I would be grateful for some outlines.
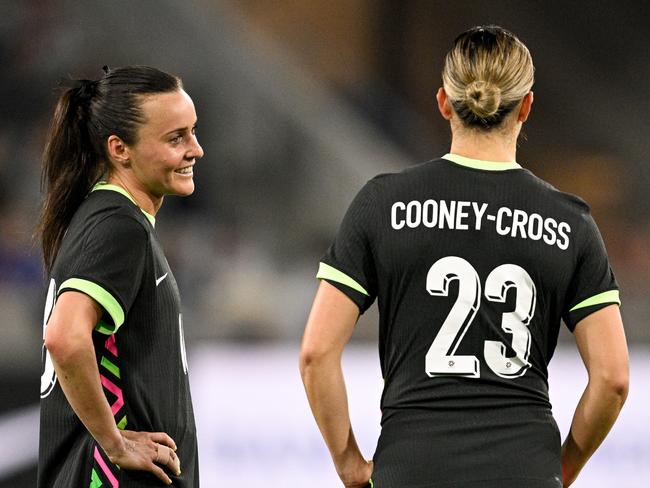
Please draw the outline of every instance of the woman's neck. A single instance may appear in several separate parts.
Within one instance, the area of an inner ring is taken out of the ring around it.
[[[498,129],[491,130],[487,132],[476,129],[463,129],[452,130],[452,142],[450,152],[462,156],[473,159],[500,162],[516,162],[517,133],[505,132]]]
[[[151,215],[154,217],[161,206],[163,201],[162,197],[158,198],[151,195],[138,184],[130,181],[127,177],[116,172],[111,172],[107,179],[107,183],[113,184],[122,187],[133,199],[139,208]]]

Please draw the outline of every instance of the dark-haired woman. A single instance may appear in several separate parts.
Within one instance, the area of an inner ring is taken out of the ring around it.
[[[193,166],[204,155],[195,135],[197,119],[194,107],[179,78],[149,67],[136,66],[107,70],[100,80],[79,80],[58,99],[44,156],[43,176],[46,192],[40,224],[45,264],[50,277],[45,311],[38,486],[44,488],[132,487],[170,485],[181,487],[199,487],[196,433],[188,380],[179,291],[155,232],[155,217],[166,195],[189,195],[194,191]]]
[[[318,274],[321,281],[305,331],[301,355],[301,371],[311,407],[345,487],[372,485],[376,488],[558,488],[569,486],[610,429],[625,399],[628,386],[628,355],[619,309],[618,289],[598,230],[585,203],[577,197],[560,192],[516,163],[516,141],[532,106],[533,63],[527,48],[513,34],[496,26],[477,27],[460,35],[447,55],[437,101],[442,116],[451,123],[452,140],[450,154],[395,174],[378,176],[365,185],[350,206],[334,242],[323,259]],[[373,461],[368,463],[358,449],[350,424],[340,358],[359,315],[377,298],[379,309],[379,357],[385,382],[382,398],[382,430]],[[572,332],[589,374],[589,382],[578,405],[568,437],[561,446],[548,395],[547,366],[555,350],[561,318]]]

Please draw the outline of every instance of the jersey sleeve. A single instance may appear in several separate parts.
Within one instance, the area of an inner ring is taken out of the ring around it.
[[[373,242],[375,238],[375,230],[377,226],[376,213],[376,203],[374,199],[372,182],[368,182],[361,190],[353,200],[344,217],[334,241],[320,262],[317,278],[324,280],[336,287],[346,295],[359,307],[360,313],[364,313],[372,304],[376,297],[377,289],[376,269],[373,251]]]
[[[58,290],[59,296],[62,292],[73,290],[82,292],[94,299],[104,310],[103,317],[96,327],[97,331],[109,335],[115,333],[124,322],[126,316],[140,288],[148,245],[148,234],[139,222],[128,216],[116,214],[105,218],[94,226],[87,235],[80,255],[75,258],[75,265],[69,275],[65,277]]]
[[[584,217],[584,223],[581,234],[580,250],[577,259],[577,265],[566,297],[563,318],[569,329],[573,331],[578,322],[589,315],[611,304],[620,304],[618,285],[610,265],[603,240],[596,224],[590,214],[586,213]]]

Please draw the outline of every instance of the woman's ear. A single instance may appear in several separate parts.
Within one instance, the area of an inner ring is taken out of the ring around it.
[[[523,97],[517,120],[522,123],[526,121],[530,113],[534,98],[534,93],[531,91]]]
[[[438,103],[438,107],[440,112],[442,116],[445,120],[451,120],[453,110],[450,103],[445,91],[443,87],[440,87],[437,92],[436,97]]]
[[[126,168],[130,167],[130,154],[128,146],[116,135],[110,135],[107,141],[107,153],[112,163],[121,167]]]

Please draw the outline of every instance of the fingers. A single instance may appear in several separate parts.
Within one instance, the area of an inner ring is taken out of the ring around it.
[[[170,455],[170,451],[168,447],[160,444],[155,445],[156,450],[156,454],[154,460],[155,463],[165,465],[168,463]]]
[[[168,467],[170,471],[178,476],[181,473],[180,468],[180,461],[178,457],[175,453],[170,447],[159,444],[157,444],[157,452],[154,461],[157,464]]]
[[[177,447],[173,439],[167,434],[163,432],[153,432],[149,433],[150,439],[159,444],[167,446],[176,451]]]
[[[180,461],[178,457],[175,453],[176,445],[172,438],[167,434],[163,432],[150,433],[150,438],[157,443],[157,451],[155,463],[169,468],[171,472],[177,475],[181,474],[180,465]]]
[[[149,471],[151,472],[161,480],[167,485],[171,485],[172,481],[166,473],[158,466],[154,464],[153,464],[149,467]]]
[[[169,485],[172,481],[163,468],[167,468],[173,474],[177,476],[181,475],[180,465],[180,461],[175,452],[177,446],[171,437],[163,432],[148,432],[126,431],[121,431],[124,438],[128,440],[132,445],[125,458],[116,459],[117,463],[124,469],[143,469],[151,472],[165,483]]]

